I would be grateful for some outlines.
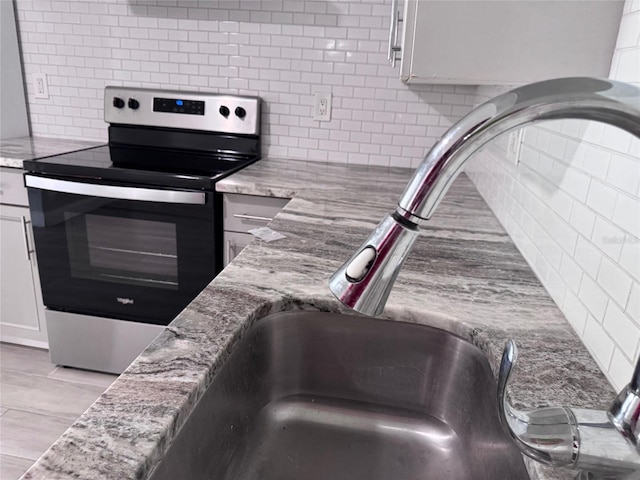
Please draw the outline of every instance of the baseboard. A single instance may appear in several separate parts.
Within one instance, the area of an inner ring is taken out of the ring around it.
[[[2,335],[0,338],[0,342],[7,343],[15,344],[32,347],[48,350],[49,348],[48,342],[44,341],[33,340],[12,336],[6,335]]]

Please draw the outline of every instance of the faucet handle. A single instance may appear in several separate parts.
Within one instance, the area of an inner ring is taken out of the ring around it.
[[[510,377],[517,362],[518,350],[514,341],[509,339],[506,343],[503,353],[499,371],[497,398],[499,418],[502,427],[505,432],[522,452],[535,460],[549,465],[567,467],[574,467],[578,459],[579,445],[579,435],[577,422],[573,413],[568,407],[555,407],[543,408],[527,412],[520,411],[511,406],[507,397],[507,388],[510,382]]]
[[[640,435],[640,358],[635,367],[630,383],[622,389],[612,404],[607,412],[607,416],[611,422],[624,438],[631,445],[640,453],[640,443],[639,439]]]

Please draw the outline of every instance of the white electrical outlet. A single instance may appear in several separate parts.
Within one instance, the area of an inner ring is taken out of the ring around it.
[[[34,73],[32,77],[33,86],[35,98],[48,99],[49,97],[48,89],[47,78],[46,74],[42,73]]]
[[[316,92],[314,98],[314,112],[313,119],[319,121],[330,121],[331,117],[331,93]]]
[[[524,129],[522,128],[517,129],[517,130],[510,132],[508,136],[507,147],[507,159],[517,165],[520,160],[520,155],[521,147],[523,140]]]

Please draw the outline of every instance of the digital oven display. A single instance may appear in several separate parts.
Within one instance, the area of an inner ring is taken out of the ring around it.
[[[154,97],[153,106],[153,111],[161,112],[176,113],[192,115],[205,115],[205,102],[203,101],[184,100],[178,99],[160,98]]]

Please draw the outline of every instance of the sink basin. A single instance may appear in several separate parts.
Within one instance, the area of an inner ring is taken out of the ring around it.
[[[481,350],[451,333],[425,326],[338,314],[311,312],[291,312],[272,315],[257,322],[239,342],[151,475],[152,480],[190,479],[195,480],[294,480],[460,479],[487,480],[528,478],[520,453],[504,435],[498,424],[495,381],[488,363]]]

